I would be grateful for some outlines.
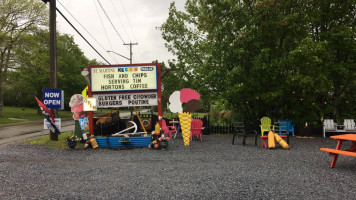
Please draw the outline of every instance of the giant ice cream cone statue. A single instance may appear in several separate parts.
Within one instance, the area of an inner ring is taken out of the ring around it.
[[[193,90],[188,88],[185,88],[180,91],[176,91],[172,93],[169,99],[170,105],[169,104],[169,109],[174,113],[178,113],[180,121],[180,125],[182,130],[182,134],[184,143],[185,146],[189,146],[190,142],[190,138],[191,118],[191,112],[198,110],[200,106],[200,102],[198,101],[200,97],[199,93]],[[186,103],[186,107],[183,112],[183,110],[182,103]]]
[[[181,113],[179,113],[180,125],[182,130],[182,134],[184,143],[185,146],[189,146],[190,142],[190,137],[191,119],[191,113],[185,112]]]

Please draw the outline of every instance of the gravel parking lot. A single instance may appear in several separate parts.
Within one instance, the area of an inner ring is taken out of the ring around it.
[[[261,147],[261,139],[256,147],[253,140],[248,138],[246,146],[241,145],[241,138],[238,139],[235,145],[231,145],[232,135],[203,135],[203,142],[194,140],[189,147],[185,147],[181,138],[170,140],[168,150],[153,150],[146,148],[141,148],[121,150],[105,149],[80,149],[76,150],[64,149],[53,149],[43,146],[19,144],[0,145],[0,199],[7,199],[356,199],[356,158],[347,156],[340,156],[335,169],[329,168],[332,157],[325,152],[319,151],[321,147],[336,148],[336,140],[327,138],[304,139],[290,138],[291,150],[284,150],[280,148],[268,150]],[[345,142],[344,149],[352,144]]]

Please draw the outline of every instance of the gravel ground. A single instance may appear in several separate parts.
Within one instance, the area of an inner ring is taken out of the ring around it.
[[[7,199],[314,199],[356,199],[356,158],[347,156],[340,156],[335,169],[329,168],[332,157],[325,152],[319,151],[321,147],[336,148],[336,140],[327,138],[303,139],[291,138],[291,150],[284,150],[280,148],[268,150],[261,147],[261,139],[256,147],[252,138],[248,138],[246,146],[242,146],[240,137],[235,145],[231,145],[232,135],[203,135],[203,142],[193,141],[189,147],[184,147],[181,137],[170,141],[168,150],[151,150],[147,148],[140,148],[125,150],[101,149],[76,150],[64,149],[52,149],[42,146],[15,144],[0,146],[0,199]],[[345,142],[344,148],[352,145]]]

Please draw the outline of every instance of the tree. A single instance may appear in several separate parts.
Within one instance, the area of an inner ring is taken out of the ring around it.
[[[346,102],[341,103],[345,96],[345,92],[354,86],[354,80],[356,77],[356,57],[355,53],[356,47],[356,32],[355,28],[356,22],[356,1],[354,0],[339,1],[331,0],[325,1],[313,1],[312,5],[318,12],[310,11],[310,13],[312,24],[311,34],[315,42],[325,42],[325,47],[328,52],[330,52],[326,65],[325,74],[326,72],[331,83],[331,89],[325,101],[332,107],[332,114],[328,114],[328,117],[332,117],[333,119],[338,121],[340,116],[339,110],[344,107]],[[355,112],[353,116],[356,116]]]
[[[167,48],[177,56],[180,63],[185,66],[187,73],[191,72],[194,80],[191,86],[199,88],[199,92],[209,99],[217,99],[222,102],[226,102],[225,106],[242,116],[244,120],[257,122],[259,118],[268,115],[275,120],[282,117],[292,119],[300,124],[307,120],[318,122],[321,117],[329,116],[329,101],[334,102],[332,108],[335,118],[345,91],[349,90],[355,76],[355,64],[353,51],[355,47],[355,0],[340,2],[331,0],[327,1],[305,0],[292,1],[268,0],[228,0],[224,1],[214,0],[187,0],[185,6],[186,12],[177,11],[173,2],[171,5],[168,20],[161,26],[162,36],[166,41]]]
[[[58,88],[65,90],[65,97],[64,102],[68,102],[64,107],[69,108],[68,104],[72,95],[77,94],[81,94],[82,90],[87,86],[87,83],[81,74],[82,69],[87,67],[90,65],[98,65],[99,63],[94,60],[90,60],[84,56],[84,54],[75,42],[73,37],[66,34],[57,36],[57,48],[58,76]]]
[[[22,42],[20,39],[25,34],[30,33],[34,30],[39,26],[44,26],[47,22],[47,12],[45,8],[45,4],[39,1],[31,0],[2,0],[0,3],[0,68],[0,117],[4,116],[3,115],[3,85],[6,80],[9,69],[16,69],[18,66],[14,60],[14,56],[13,49]]]
[[[3,102],[7,105],[33,106],[36,107],[37,104],[34,100],[34,96],[41,98],[43,88],[48,87],[49,81],[49,43],[48,45],[49,35],[47,30],[38,29],[29,34],[23,34],[21,37],[21,43],[16,46],[13,50],[13,58],[17,65],[16,69],[12,70],[6,85],[4,94],[6,94]]]
[[[7,105],[36,106],[36,102],[34,100],[34,96],[41,98],[43,94],[43,88],[49,88],[49,43],[48,45],[49,35],[48,31],[39,29],[32,34],[23,35],[21,45],[17,46],[14,50],[15,59],[19,66],[16,71],[12,71],[8,80],[8,84],[5,101]],[[87,83],[81,74],[81,70],[91,64],[99,64],[95,61],[90,61],[85,57],[83,53],[75,43],[73,37],[66,34],[62,35],[58,33],[57,38],[58,82],[58,88],[64,90],[65,94],[64,102],[69,102],[70,97],[74,94],[80,93],[85,87]],[[68,108],[68,104],[65,104],[65,108]]]

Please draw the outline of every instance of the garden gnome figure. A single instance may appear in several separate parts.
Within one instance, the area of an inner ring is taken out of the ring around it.
[[[80,126],[79,119],[83,117],[87,117],[88,115],[88,113],[83,111],[83,103],[84,97],[80,94],[76,94],[72,96],[70,100],[69,105],[71,108],[71,112],[73,112],[73,118],[75,121],[75,126],[74,135],[81,139],[82,136],[82,131]]]

